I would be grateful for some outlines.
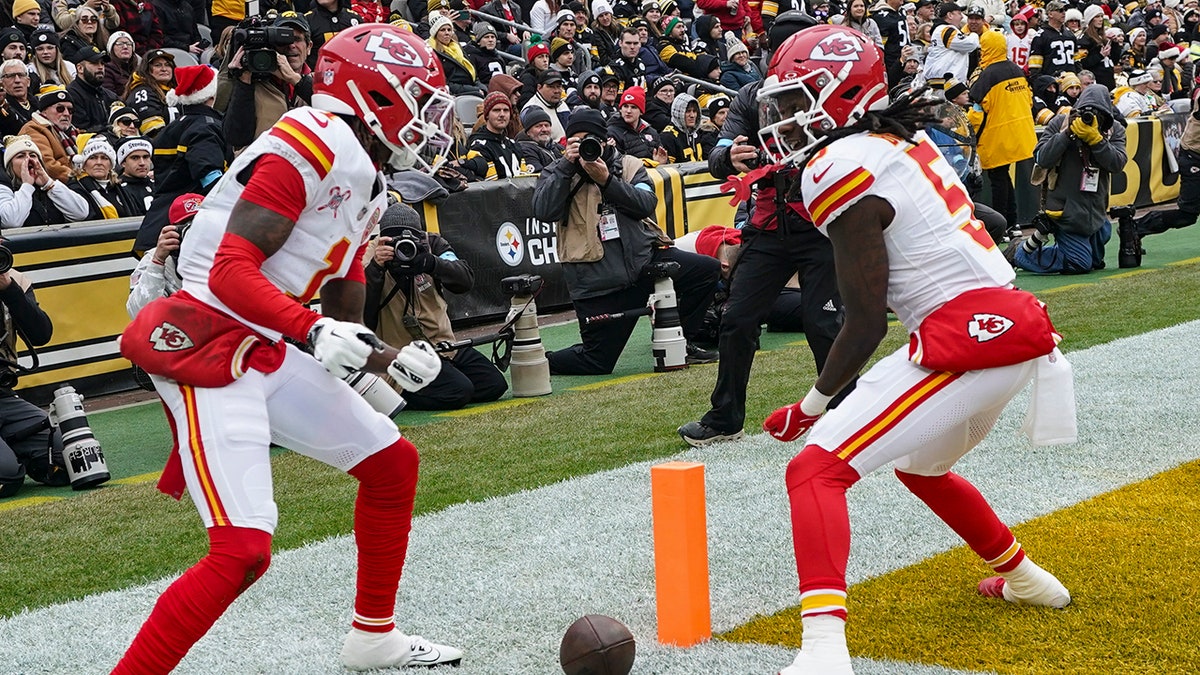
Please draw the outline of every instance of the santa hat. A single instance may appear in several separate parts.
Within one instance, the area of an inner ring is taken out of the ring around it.
[[[721,244],[734,245],[740,245],[742,241],[741,231],[737,229],[720,225],[712,225],[704,228],[699,232],[695,241],[696,253],[709,257],[716,258]]]
[[[1166,59],[1177,58],[1181,55],[1182,51],[1179,47],[1171,43],[1164,43],[1158,53],[1158,58],[1160,61]]]
[[[626,89],[620,98],[618,108],[627,104],[631,104],[637,107],[641,113],[645,114],[645,92],[643,88],[638,86],[634,86]]]
[[[169,106],[201,104],[214,97],[217,90],[217,81],[215,72],[211,67],[204,65],[178,67],[174,70],[177,86],[166,94],[166,100]]]
[[[41,161],[43,158],[42,153],[30,136],[26,135],[15,135],[4,137],[4,162],[6,169],[15,156],[22,151],[28,151],[34,153]]]
[[[202,195],[194,193],[185,193],[175,198],[169,208],[168,217],[169,224],[178,225],[185,221],[192,219],[198,212],[204,199]]]

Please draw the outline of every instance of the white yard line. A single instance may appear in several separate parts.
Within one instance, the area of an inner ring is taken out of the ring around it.
[[[659,647],[655,642],[653,562],[647,462],[485,502],[459,505],[416,519],[398,610],[400,628],[463,647],[467,654],[460,674],[556,674],[558,641],[567,624],[585,613],[604,613],[625,621],[639,641],[635,673],[694,675],[772,674],[791,660],[791,650],[762,646],[712,643],[688,650]],[[989,438],[957,467],[987,495],[1007,523],[1024,522],[1200,457],[1194,441],[1200,424],[1189,403],[1200,400],[1200,370],[1192,348],[1200,321],[1068,354],[1075,367],[1081,437],[1078,445],[1034,450],[1017,434],[1027,397],[1010,406]],[[351,609],[354,566],[352,539],[340,537],[276,555],[268,574],[240,599],[182,663],[179,673],[337,673],[337,655]],[[706,463],[713,625],[720,631],[798,603],[783,477],[786,463],[799,446],[785,446],[759,434],[740,442],[685,452],[675,458]],[[108,673],[167,582],[163,581],[42,609],[0,621],[0,673]],[[863,480],[850,494],[854,537],[849,576],[852,583],[903,567],[958,545],[959,541],[885,470]],[[954,671],[859,659],[856,672],[929,675]]]

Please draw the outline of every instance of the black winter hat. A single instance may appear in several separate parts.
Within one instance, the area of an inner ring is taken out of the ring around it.
[[[603,138],[607,137],[608,131],[604,116],[597,110],[584,106],[579,106],[572,111],[565,131],[568,138],[582,131]]]
[[[412,207],[403,203],[397,203],[389,206],[380,219],[379,227],[381,236],[393,236],[401,230],[407,229],[419,232],[424,232],[420,217]]]

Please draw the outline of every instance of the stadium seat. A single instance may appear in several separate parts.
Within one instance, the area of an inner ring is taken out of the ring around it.
[[[216,44],[212,37],[212,32],[209,26],[202,24],[198,24],[197,28],[201,39],[204,40],[206,39],[209,40],[210,44]]]
[[[180,67],[194,65],[198,65],[199,62],[196,56],[185,50],[174,48],[165,48],[164,46],[163,51],[173,54],[176,68]]]
[[[461,123],[465,128],[470,129],[475,123],[478,117],[477,112],[483,101],[481,97],[470,95],[460,95],[455,97],[455,113]]]

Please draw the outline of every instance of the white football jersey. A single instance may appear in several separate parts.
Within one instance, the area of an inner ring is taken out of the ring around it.
[[[303,304],[311,300],[327,280],[345,277],[352,266],[361,264],[354,254],[369,237],[386,207],[387,195],[383,179],[349,126],[336,116],[306,106],[290,111],[242,152],[206,198],[185,237],[179,264],[184,290],[203,301],[239,319],[266,336],[278,339],[280,333],[245,320],[220,302],[209,287],[209,275],[217,247],[224,236],[231,211],[246,187],[237,178],[252,161],[265,154],[278,154],[295,166],[304,181],[305,205],[288,239],[261,267],[264,276],[282,291]]]
[[[854,203],[869,195],[885,199],[895,211],[894,220],[883,232],[889,263],[888,305],[911,333],[929,313],[963,292],[978,288],[1011,285],[1016,275],[979,220],[974,219],[973,204],[948,161],[924,132],[918,132],[915,146],[891,135],[862,133],[838,140],[817,153],[806,165],[801,177],[804,203],[818,229],[828,236],[827,226]]]

